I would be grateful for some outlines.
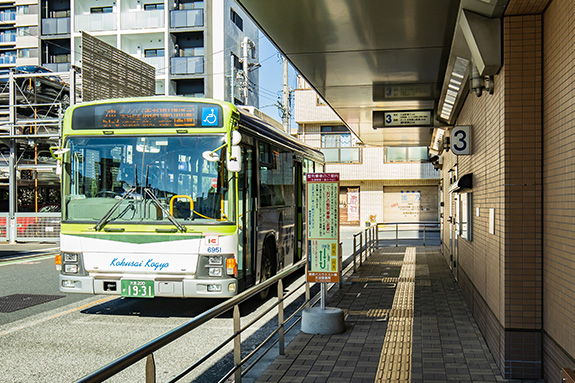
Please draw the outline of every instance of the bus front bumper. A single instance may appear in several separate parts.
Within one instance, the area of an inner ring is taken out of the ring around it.
[[[167,278],[164,280],[160,278],[153,279],[154,291],[153,297],[194,297],[217,298],[225,298],[237,295],[238,289],[238,284],[237,280],[232,278],[212,279],[172,278]],[[61,292],[68,293],[74,293],[112,295],[121,295],[121,280],[151,280],[141,276],[109,277],[99,277],[67,275],[59,274],[59,288]]]

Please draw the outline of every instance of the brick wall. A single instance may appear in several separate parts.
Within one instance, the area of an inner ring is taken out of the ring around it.
[[[544,254],[543,273],[544,304],[545,356],[545,376],[551,381],[560,381],[559,369],[563,367],[575,368],[575,187],[575,99],[574,95],[575,69],[575,47],[573,43],[575,36],[575,8],[570,0],[553,0],[544,14],[543,97],[543,188],[545,196],[543,207],[543,250]]]

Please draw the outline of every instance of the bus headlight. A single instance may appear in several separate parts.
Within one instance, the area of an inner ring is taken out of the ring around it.
[[[61,266],[60,266],[62,274],[80,274],[84,275],[84,270],[82,266],[82,253],[76,252],[61,252],[60,258]]]
[[[208,260],[209,265],[222,265],[222,255],[209,255]]]
[[[78,260],[78,255],[77,253],[73,253],[63,252],[62,255],[63,261],[66,262],[77,262]]]
[[[208,268],[208,275],[211,277],[221,277],[222,275],[222,268],[218,267],[212,267]]]

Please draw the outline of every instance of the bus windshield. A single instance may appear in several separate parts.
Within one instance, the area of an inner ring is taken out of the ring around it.
[[[233,177],[229,176],[224,163],[225,155],[224,135],[176,136],[123,136],[69,137],[65,144],[70,149],[69,160],[65,168],[70,180],[64,186],[65,199],[62,219],[68,221],[97,222],[97,230],[109,223],[172,224],[181,227],[178,222],[185,224],[201,224],[233,221]],[[202,156],[205,151],[213,151],[220,156]]]

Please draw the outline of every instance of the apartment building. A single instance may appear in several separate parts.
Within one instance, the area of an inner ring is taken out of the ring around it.
[[[156,93],[164,95],[182,95],[223,99],[243,104],[258,105],[257,91],[258,73],[249,69],[258,61],[258,29],[232,0],[71,0],[49,0],[41,2],[20,0],[0,1],[0,69],[23,65],[41,65],[55,72],[67,72],[73,65],[81,67],[81,31],[86,32],[119,49],[153,66],[156,70]],[[242,61],[245,57],[248,61],[245,66]],[[249,87],[246,96],[245,87]]]
[[[439,218],[439,186],[440,174],[428,160],[428,147],[406,147],[396,146],[380,147],[364,145],[358,137],[346,127],[338,116],[333,111],[302,78],[298,77],[297,88],[295,92],[294,112],[295,120],[298,125],[297,135],[300,139],[322,151],[326,159],[326,172],[340,173],[340,224],[345,225],[363,225],[367,222],[413,222],[430,221],[437,222]]]

